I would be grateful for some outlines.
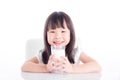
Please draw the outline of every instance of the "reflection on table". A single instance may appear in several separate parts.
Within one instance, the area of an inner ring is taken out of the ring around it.
[[[22,76],[24,80],[100,80],[101,74],[99,73],[94,73],[80,74],[75,74],[61,73],[36,73],[22,72],[21,75]]]

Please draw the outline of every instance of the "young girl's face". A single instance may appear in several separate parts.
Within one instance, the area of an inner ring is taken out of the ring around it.
[[[49,29],[47,32],[47,38],[49,45],[63,46],[65,46],[69,43],[70,39],[70,30],[68,29],[66,24],[64,22],[64,28],[60,27],[61,28]]]

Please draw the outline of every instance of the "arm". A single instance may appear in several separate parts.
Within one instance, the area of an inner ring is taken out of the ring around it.
[[[80,59],[81,62],[82,60],[83,64],[72,64],[68,61],[67,57],[61,57],[61,60],[56,64],[59,66],[58,70],[62,72],[73,73],[83,73],[96,72],[100,72],[101,71],[101,67],[100,66],[95,60],[88,56],[84,53],[83,52],[80,56],[79,60]]]
[[[82,73],[95,72],[100,72],[101,71],[101,67],[100,66],[95,60],[88,56],[84,53],[81,53],[80,57],[80,61],[84,62],[82,63],[84,64],[73,64],[73,69],[75,73],[78,72],[78,73]]]
[[[22,66],[21,70],[24,72],[48,72],[47,67],[46,69],[46,64],[40,63],[38,61],[36,57],[34,57],[30,59],[25,62]]]
[[[39,63],[37,58],[35,57],[34,57],[30,59],[24,63],[21,69],[23,72],[52,72],[56,67],[57,59],[54,58],[54,55],[51,55],[49,58],[49,59],[47,64],[41,63]]]

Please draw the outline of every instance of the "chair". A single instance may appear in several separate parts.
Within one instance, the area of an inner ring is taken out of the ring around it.
[[[39,51],[39,50],[43,49],[44,45],[44,43],[43,39],[29,39],[28,41],[27,39],[26,48],[26,53],[25,58],[27,59],[32,57],[36,55]]]

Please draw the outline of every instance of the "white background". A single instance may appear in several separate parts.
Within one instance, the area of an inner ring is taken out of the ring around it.
[[[72,19],[76,32],[76,36],[81,38],[80,39],[81,43],[83,49],[86,53],[94,58],[100,63],[103,68],[103,74],[102,79],[105,80],[120,80],[120,27],[120,4],[119,0],[81,0],[77,1],[73,0],[0,0],[0,76],[1,74],[0,79],[2,80],[2,79],[6,80],[11,78],[15,75],[10,76],[10,71],[16,69],[20,69],[20,68],[23,63],[25,59],[25,45],[27,40],[34,38],[42,38],[43,36],[43,30],[45,21],[49,14],[54,11],[63,11],[67,13]],[[13,71],[12,75],[18,72]],[[14,68],[15,66],[19,66],[18,68]],[[8,77],[5,76],[7,75]]]

